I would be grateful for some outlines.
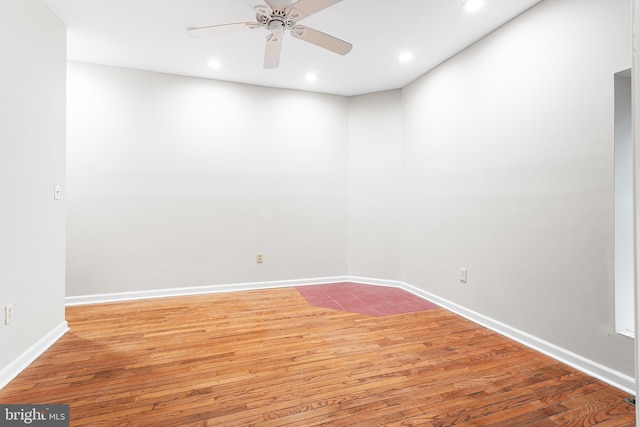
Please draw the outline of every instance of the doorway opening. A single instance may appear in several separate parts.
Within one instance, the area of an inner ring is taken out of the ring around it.
[[[634,190],[632,119],[632,100],[631,69],[614,74],[615,98],[615,133],[614,142],[615,164],[615,244],[614,248],[615,280],[615,328],[618,333],[629,336],[634,337],[635,333],[634,314],[634,262],[635,258],[634,247],[634,210],[633,206]]]

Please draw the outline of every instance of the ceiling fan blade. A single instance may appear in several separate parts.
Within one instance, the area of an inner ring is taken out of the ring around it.
[[[195,28],[188,29],[187,31],[189,35],[195,38],[207,36],[211,36],[236,32],[247,29],[251,29],[260,28],[260,25],[255,22],[241,22],[239,23],[235,23],[223,24],[211,26]]]
[[[264,0],[243,0],[253,9],[255,9],[259,7],[264,8],[267,3],[268,5],[268,2]]]
[[[264,66],[265,69],[270,69],[277,68],[279,65],[281,53],[282,43],[282,37],[279,37],[273,34],[269,34],[267,37],[265,49]]]
[[[271,15],[273,8],[269,0],[243,0],[257,13],[255,14]]]
[[[284,9],[288,7],[293,3],[295,3],[295,0],[263,0],[265,4],[266,2],[272,10]]]
[[[298,12],[302,15],[301,19],[305,18],[313,14],[342,1],[343,0],[300,0],[295,3],[291,5],[289,9],[293,9]]]
[[[352,45],[347,42],[312,28],[300,25],[296,25],[291,30],[291,35],[294,37],[316,45],[341,55],[344,55],[351,51]]]

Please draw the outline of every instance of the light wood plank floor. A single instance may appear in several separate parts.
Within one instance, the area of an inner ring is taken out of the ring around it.
[[[311,306],[292,288],[164,299],[67,308],[71,331],[0,392],[1,403],[70,403],[72,425],[111,426],[433,426],[471,425],[532,426],[634,426],[634,408],[623,401],[625,393],[441,309],[380,317],[372,317]]]

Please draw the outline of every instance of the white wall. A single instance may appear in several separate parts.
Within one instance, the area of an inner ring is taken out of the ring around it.
[[[549,0],[543,2],[442,65],[403,90],[404,134],[403,281],[631,376],[634,372],[632,340],[614,333],[613,246],[614,73],[631,66],[630,3],[626,0]],[[458,267],[468,267],[468,285],[458,282]]]
[[[2,0],[0,4],[0,49],[3,65],[0,69],[0,193],[2,197],[0,204],[0,347],[0,387],[20,370],[15,364],[27,363],[38,343],[54,330],[63,331],[67,328],[64,320],[65,288],[65,203],[64,199],[65,171],[65,118],[66,30],[41,0]],[[15,321],[8,325],[4,325],[4,305],[13,303]],[[53,190],[56,183],[62,187],[62,201],[53,201]]]
[[[401,149],[402,117],[401,90],[394,90],[353,97],[350,99],[349,126],[349,275],[394,280],[401,280],[401,208],[402,153]]]
[[[347,270],[347,204],[348,98],[258,87],[78,63],[69,63],[68,177],[69,181],[67,296],[105,293],[344,275]],[[264,264],[256,264],[257,252],[264,253]]]

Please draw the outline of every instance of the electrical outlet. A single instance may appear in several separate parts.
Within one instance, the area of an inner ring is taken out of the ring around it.
[[[13,320],[13,314],[14,316],[13,308],[13,304],[7,304],[5,307],[5,325],[6,325],[10,324]]]
[[[260,264],[263,263],[263,254],[261,253],[257,253],[256,256],[256,262]]]
[[[467,283],[467,269],[462,267],[460,267],[459,274],[459,278],[461,282],[466,283]]]

